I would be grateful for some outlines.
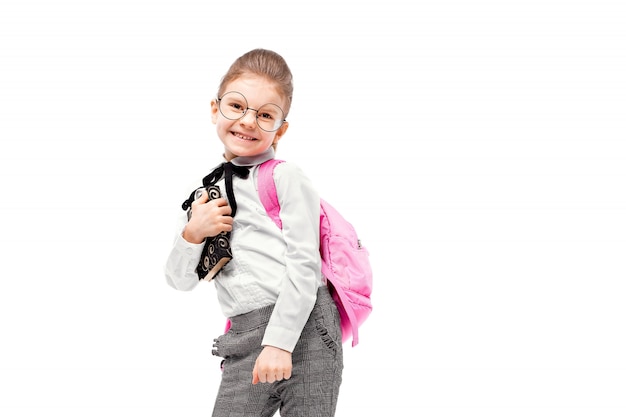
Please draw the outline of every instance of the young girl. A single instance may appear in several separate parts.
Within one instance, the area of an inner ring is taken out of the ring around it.
[[[286,120],[291,104],[293,88],[291,71],[282,57],[273,51],[256,49],[238,57],[221,81],[216,97],[211,102],[212,121],[224,146],[223,161],[204,181],[197,198],[190,198],[181,212],[181,227],[165,266],[166,283],[178,290],[192,290],[202,278],[212,279],[222,311],[230,322],[230,329],[215,340],[213,354],[224,358],[222,378],[212,417],[270,417],[280,410],[281,417],[300,416],[334,416],[343,368],[343,352],[338,310],[329,293],[322,275],[319,248],[320,198],[310,180],[296,165],[286,162],[275,167],[274,178],[281,210],[282,230],[267,215],[258,195],[257,180],[259,164],[273,158],[277,145],[289,126]],[[231,249],[227,257],[208,276],[201,260],[206,241],[217,236],[223,237]],[[223,197],[210,199],[205,187],[214,181]]]

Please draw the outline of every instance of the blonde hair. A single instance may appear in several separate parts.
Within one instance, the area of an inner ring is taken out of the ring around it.
[[[275,83],[279,93],[287,99],[287,105],[283,110],[286,118],[291,106],[293,93],[293,83],[291,71],[283,57],[274,51],[259,48],[249,51],[235,60],[221,80],[218,90],[218,97],[225,93],[226,85],[236,79],[246,74],[251,74],[264,77],[270,81]]]

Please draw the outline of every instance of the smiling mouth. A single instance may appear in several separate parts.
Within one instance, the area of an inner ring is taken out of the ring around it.
[[[257,140],[256,138],[240,134],[240,133],[235,132],[231,132],[234,136],[240,139],[248,141],[252,141]]]

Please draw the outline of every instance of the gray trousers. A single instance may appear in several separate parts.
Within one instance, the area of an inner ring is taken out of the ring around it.
[[[332,417],[335,413],[339,390],[342,379],[343,355],[341,333],[338,310],[325,285],[319,289],[316,303],[292,355],[292,374],[291,379],[252,385],[252,371],[256,360],[262,349],[261,342],[274,305],[231,318],[231,327],[229,331],[215,340],[213,354],[224,358],[222,379],[213,411],[213,417],[273,417],[279,409],[281,417]]]

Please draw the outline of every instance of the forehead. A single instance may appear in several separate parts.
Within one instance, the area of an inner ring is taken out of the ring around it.
[[[238,91],[244,95],[251,106],[258,105],[262,105],[268,103],[274,103],[284,107],[286,99],[281,94],[276,82],[271,81],[266,78],[254,75],[245,75],[233,80],[227,84],[224,89],[224,93],[231,91]]]

